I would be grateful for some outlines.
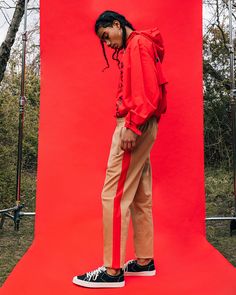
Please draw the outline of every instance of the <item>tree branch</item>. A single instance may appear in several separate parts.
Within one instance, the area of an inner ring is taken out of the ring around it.
[[[218,71],[213,68],[213,67],[208,61],[204,60],[203,63],[203,70],[206,74],[207,73],[217,80],[217,81],[222,82],[225,88],[225,89],[229,90],[231,86],[230,81],[226,80]]]
[[[24,15],[25,1],[30,1],[28,0],[18,0],[13,16],[12,20],[8,29],[6,37],[0,47],[0,84],[2,80],[3,79],[7,64],[7,63],[9,59],[12,46],[14,43],[17,31],[18,31],[23,15]]]

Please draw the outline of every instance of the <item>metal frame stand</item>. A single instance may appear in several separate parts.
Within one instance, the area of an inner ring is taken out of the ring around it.
[[[229,33],[230,41],[229,45],[230,57],[230,77],[231,83],[230,104],[231,113],[232,127],[232,136],[233,158],[233,164],[234,186],[235,207],[234,216],[235,217],[211,217],[205,219],[207,220],[231,220],[230,227],[230,236],[231,236],[236,233],[236,95],[234,71],[235,70],[234,59],[234,42],[233,35],[232,14],[232,6],[236,7],[236,5],[232,3],[232,0],[229,0],[228,4],[229,6]]]
[[[35,212],[21,212],[21,211],[24,206],[24,204],[19,204],[14,207],[2,210],[0,210],[1,217],[0,224],[0,229],[2,229],[6,218],[7,217],[11,218],[14,222],[14,229],[18,231],[19,229],[20,220],[21,216],[34,216],[35,214]],[[8,213],[10,212],[14,212],[12,214]]]
[[[21,186],[22,150],[23,133],[24,113],[24,107],[26,102],[25,91],[25,59],[26,55],[27,27],[27,6],[29,0],[25,0],[24,13],[24,31],[22,35],[23,46],[22,53],[22,64],[21,87],[21,91],[19,101],[19,116],[18,139],[18,151],[17,162],[16,197],[16,206],[8,209],[0,210],[1,218],[0,225],[0,229],[2,229],[5,221],[6,217],[13,219],[15,226],[14,225],[15,230],[19,230],[20,218],[24,215],[30,216],[34,216],[36,212],[31,212],[25,213],[21,211],[25,204],[20,204],[21,200]],[[9,213],[9,212],[13,212],[13,215]]]

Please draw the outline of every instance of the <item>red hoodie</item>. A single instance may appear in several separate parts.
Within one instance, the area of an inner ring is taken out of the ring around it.
[[[167,104],[166,101],[166,92],[165,85],[167,82],[163,75],[161,65],[164,54],[163,42],[158,27],[143,31],[133,31],[129,36],[127,40],[127,47],[122,53],[120,68],[120,77],[116,100],[116,117],[125,117],[125,126],[135,132],[136,134],[141,135],[141,132],[138,127],[146,122],[148,118],[154,115],[157,117],[157,122],[159,122],[162,113],[166,111]]]

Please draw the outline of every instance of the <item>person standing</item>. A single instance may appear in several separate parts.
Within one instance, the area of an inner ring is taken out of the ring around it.
[[[124,276],[134,275],[139,276],[151,276],[156,274],[154,259],[152,201],[152,175],[150,159],[150,151],[156,139],[159,122],[162,114],[166,112],[167,105],[166,100],[166,80],[163,74],[161,65],[164,55],[163,41],[158,28],[139,31],[135,30],[131,23],[122,15],[117,12],[106,10],[97,18],[95,25],[95,33],[99,37],[108,69],[109,65],[104,44],[113,49],[112,59],[116,61],[120,70],[120,75],[116,99],[116,106],[115,115],[117,123],[113,136],[108,160],[105,180],[101,196],[103,209],[104,265],[94,270],[73,277],[73,283],[81,286],[93,288],[108,288],[123,287],[125,283]],[[130,215],[132,219],[134,234],[134,245],[136,258],[125,262],[126,245]]]

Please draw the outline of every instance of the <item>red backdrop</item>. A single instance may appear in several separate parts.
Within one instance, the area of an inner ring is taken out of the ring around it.
[[[119,74],[116,64],[110,60],[111,69],[101,72],[105,64],[99,41],[94,32],[94,23],[99,14],[106,9],[111,9],[124,14],[137,30],[159,26],[165,42],[166,54],[163,65],[168,81],[168,112],[162,117],[159,127],[157,140],[152,152],[154,221],[155,235],[155,256],[158,276],[148,278],[126,278],[126,287],[118,290],[112,290],[113,294],[125,294],[130,292],[152,294],[206,294],[233,295],[236,291],[236,275],[235,268],[213,247],[205,239],[204,151],[203,140],[202,54],[202,29],[201,16],[202,8],[200,0],[166,1],[107,1],[89,0],[51,1],[41,0],[41,84],[38,170],[35,237],[33,244],[0,290],[1,294],[12,294],[18,289],[23,294],[83,294],[93,293],[110,294],[111,290],[89,290],[73,285],[71,281],[73,276],[102,265],[102,220],[101,194],[112,134],[116,123],[113,115]],[[127,259],[133,258],[132,237],[131,227],[127,250]]]

